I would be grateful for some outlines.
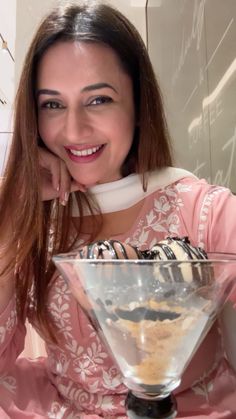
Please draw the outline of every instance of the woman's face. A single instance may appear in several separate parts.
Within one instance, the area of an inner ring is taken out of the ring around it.
[[[135,121],[135,114],[131,79],[123,69],[116,54],[112,49],[100,44],[80,42],[61,42],[49,48],[39,63],[37,83],[38,127],[40,136],[47,147],[65,162],[69,172],[75,180],[87,186],[114,181],[121,178],[121,167],[130,149],[133,140]]]

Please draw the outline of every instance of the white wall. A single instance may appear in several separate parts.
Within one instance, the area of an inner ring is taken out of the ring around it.
[[[16,85],[18,82],[25,54],[29,45],[33,35],[37,28],[41,20],[53,7],[67,2],[67,0],[42,0],[38,1],[30,0],[16,0],[17,6],[17,21],[16,30],[17,34],[16,41]],[[139,31],[143,38],[146,42],[146,29],[145,10],[146,0],[104,0],[109,4],[113,5],[128,17],[132,21]],[[91,2],[100,0],[90,0]],[[73,0],[75,4],[76,0]]]
[[[149,52],[164,94],[167,117],[176,153],[177,164],[196,173],[197,176],[209,179],[212,183],[221,184],[231,188],[236,194],[236,109],[235,105],[236,87],[236,0],[148,0],[148,42]]]
[[[14,95],[14,82],[15,64],[10,55],[7,51],[1,49],[2,41],[0,38],[0,112],[0,176],[2,172],[9,142],[11,138],[11,119],[13,107]],[[15,53],[16,18],[16,0],[0,1],[0,32],[5,41],[7,41],[8,47],[14,59]]]

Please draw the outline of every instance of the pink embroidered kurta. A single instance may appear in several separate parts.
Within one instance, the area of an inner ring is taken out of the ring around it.
[[[72,295],[65,280],[59,275],[51,290],[47,308],[57,331],[58,345],[46,341],[48,357],[35,360],[17,358],[24,346],[25,326],[17,320],[14,299],[10,301],[8,306],[0,316],[0,419],[40,418],[61,419],[90,418],[126,418],[124,403],[127,390],[122,383],[120,374],[92,326]],[[127,233],[115,238],[143,249],[149,248],[158,241],[168,236],[188,236],[192,244],[204,247],[206,251],[236,252],[236,219],[235,215],[236,199],[226,188],[208,185],[205,181],[190,177],[186,177],[157,190],[146,197],[137,220]],[[178,418],[209,418],[213,419],[228,418],[236,418],[236,376],[225,358],[219,325],[216,322],[185,372],[181,385],[176,392],[178,407]],[[27,313],[29,321],[36,327],[30,305]]]

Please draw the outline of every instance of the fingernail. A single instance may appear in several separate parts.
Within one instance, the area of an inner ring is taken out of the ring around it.
[[[65,192],[64,197],[64,199],[60,201],[61,205],[66,206],[69,198],[69,193],[67,192]]]
[[[56,188],[56,191],[59,192],[60,188],[60,187],[59,183]]]

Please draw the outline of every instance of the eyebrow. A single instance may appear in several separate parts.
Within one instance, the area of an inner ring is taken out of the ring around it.
[[[98,83],[90,85],[87,86],[82,89],[82,92],[94,90],[99,89],[105,88],[109,88],[116,92],[117,94],[117,90],[111,85],[110,84],[101,82],[102,83]]]
[[[39,89],[38,91],[37,89],[36,96],[38,99],[39,95],[43,94],[48,95],[60,95],[60,93],[58,91],[49,89]]]
[[[85,87],[81,90],[81,92],[85,92],[89,91],[96,90],[104,88],[109,88],[118,93],[116,89],[111,85],[107,83],[98,83],[90,85],[89,85]],[[39,89],[37,92],[37,98],[41,95],[43,94],[48,95],[60,95],[60,92],[55,90],[47,89]]]

